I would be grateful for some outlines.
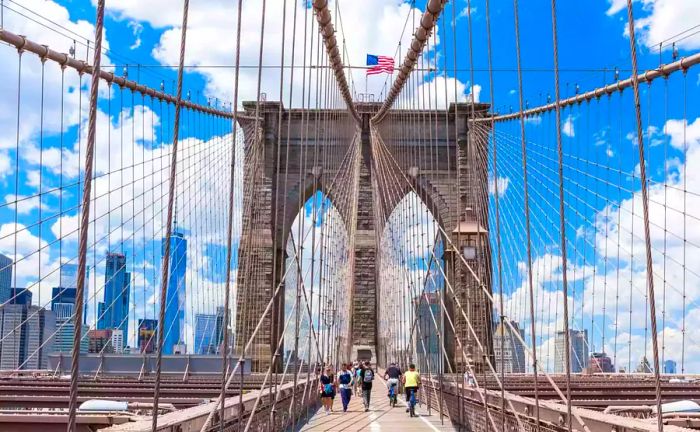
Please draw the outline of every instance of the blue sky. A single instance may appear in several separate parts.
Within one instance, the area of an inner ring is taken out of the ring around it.
[[[610,345],[612,316],[586,310],[585,304],[611,277],[594,284],[602,274],[629,268],[632,280],[641,273],[637,259],[644,254],[639,238],[639,180],[634,175],[637,164],[631,93],[564,110],[562,128],[567,162],[567,190],[586,199],[568,198],[570,258],[579,269],[572,303],[580,305],[575,326],[588,328],[597,350],[616,351],[634,366],[644,351],[645,325],[637,320],[628,336],[618,335],[620,347]],[[0,223],[4,228],[0,251],[27,257],[18,273],[18,285],[31,286],[40,267],[47,286],[40,289],[44,296],[57,276],[56,265],[64,257],[75,257],[75,242],[55,243],[54,220],[34,225],[50,212],[58,212],[61,197],[45,192],[64,182],[63,204],[67,207],[76,205],[80,187],[64,187],[79,178],[80,146],[74,146],[86,119],[85,106],[88,79],[66,74],[63,144],[60,138],[60,70],[47,63],[44,135],[37,129],[39,94],[36,84],[42,67],[34,56],[25,56],[22,65],[22,120],[20,124],[20,155],[16,160],[16,101],[3,97],[0,118],[0,180],[3,202],[14,202],[14,195],[32,197],[41,191],[43,197],[22,199],[19,215],[11,203],[0,208]],[[681,271],[678,262],[693,252],[694,243],[671,252],[673,234],[695,239],[693,206],[700,183],[691,164],[700,138],[699,77],[697,68],[663,82],[641,87],[650,176],[658,185],[657,232],[667,231],[657,244],[656,267],[683,279],[672,284],[687,289],[688,308],[668,307],[669,351],[678,349],[678,332],[691,326],[678,317],[681,309],[689,314],[700,295],[700,284],[690,267]],[[614,69],[619,68],[622,79],[630,74],[629,40],[626,36],[626,11],[618,1],[559,2],[558,15],[561,93],[564,97],[614,81]],[[107,2],[105,66],[151,87],[174,89],[179,38],[180,6],[161,0],[152,2]],[[234,64],[236,2],[192,2],[186,64],[199,67],[186,69],[184,86],[191,99],[224,107],[232,101],[233,69],[207,67]],[[110,139],[132,144],[143,156],[111,154],[102,140],[104,156],[97,159],[104,172],[142,160],[144,169],[157,169],[156,156],[172,140],[167,126],[173,112],[115,89],[100,96],[101,125],[111,125]],[[66,52],[76,39],[76,57],[86,58],[85,40],[92,38],[95,10],[90,0],[6,3],[5,28]],[[410,23],[401,40],[404,47],[409,43],[412,16],[411,5],[398,0],[340,2],[342,29],[350,66],[363,66],[365,54],[394,55],[406,19]],[[535,255],[545,270],[557,265],[557,195],[553,194],[554,118],[547,115],[528,121],[527,134],[531,149],[533,216]],[[498,165],[505,220],[517,227],[505,239],[509,277],[504,289],[513,303],[509,315],[526,322],[520,295],[523,281],[522,181],[519,160],[519,125],[512,122],[497,126],[496,143],[503,155]],[[532,107],[554,95],[550,2],[540,1],[521,5],[520,19],[524,98]],[[448,100],[454,100],[452,79],[458,80],[459,101],[471,92],[466,0],[448,4],[438,31],[439,44],[426,57],[440,72],[421,77],[426,85],[434,85],[444,94],[443,72],[448,78]],[[659,66],[658,43],[700,23],[700,8],[694,0],[646,0],[634,2],[640,37],[639,70]],[[517,110],[518,102],[512,4],[492,1],[491,19],[495,107],[498,112]],[[202,240],[194,255],[202,260],[194,270],[217,295],[197,298],[198,308],[188,305],[189,310],[212,311],[222,291],[223,238],[198,224],[182,228]],[[260,21],[258,2],[245,1],[242,64],[241,89],[241,100],[255,99]],[[484,1],[472,1],[474,91],[482,102],[490,100]],[[143,290],[134,301],[145,310],[153,309],[153,285],[158,273],[158,240],[145,244],[131,241],[132,265],[141,268]],[[194,114],[184,121],[182,134],[194,149],[203,140],[214,139],[212,155],[223,155],[224,138],[231,128],[224,121],[207,124]],[[280,65],[281,2],[269,1],[264,65]],[[557,320],[544,311],[547,295],[560,296],[561,284],[545,278],[544,271],[539,284],[542,288],[539,345],[546,350]],[[15,50],[2,46],[0,57],[8,66],[2,73],[1,94],[17,94],[17,59]],[[185,200],[204,189],[215,202],[225,196],[225,189],[207,187],[227,181],[223,174],[183,188]],[[279,71],[273,67],[263,72],[263,88],[268,100],[278,100]],[[630,243],[628,264],[601,252],[608,238],[612,246]],[[677,39],[680,57],[700,49],[700,34]],[[630,213],[629,226],[637,224],[629,241],[610,239],[610,232],[627,232],[624,215]],[[157,225],[113,234],[116,240],[132,231],[150,238],[163,227]],[[380,97],[385,77],[368,78],[368,91]],[[453,73],[453,6],[456,18],[458,73]],[[352,71],[356,94],[366,92],[362,70]],[[295,77],[293,105],[300,106],[302,82],[299,70]],[[689,216],[674,220],[663,208],[683,206]],[[141,170],[108,179],[118,182],[145,176]],[[302,40],[304,7],[299,3],[297,35]],[[290,31],[287,27],[285,65],[291,62]],[[76,222],[76,212],[64,210],[67,224]],[[109,237],[95,255],[115,246]],[[28,227],[13,235],[15,214],[19,224]],[[662,50],[662,62],[671,62],[671,50]],[[191,167],[214,163],[206,159],[195,159]],[[296,46],[295,63],[302,63],[301,46]],[[209,225],[221,228],[224,219],[218,216]],[[118,203],[105,205],[105,212],[121,207]],[[16,12],[46,24],[38,26]],[[683,295],[669,287],[669,298]],[[415,7],[422,11],[425,2],[417,0]],[[636,314],[644,305],[643,301],[633,307]],[[293,0],[288,0],[288,17],[292,12]],[[39,244],[44,245],[41,253],[34,252]],[[289,93],[282,95],[288,107]],[[155,178],[141,184],[146,188]],[[31,12],[52,20],[52,24]]]

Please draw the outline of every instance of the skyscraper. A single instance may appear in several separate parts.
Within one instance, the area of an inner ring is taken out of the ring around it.
[[[77,288],[54,287],[52,290],[52,296],[51,309],[55,315],[56,319],[56,337],[54,346],[55,352],[72,353],[74,331],[75,327],[73,317]],[[87,332],[87,327],[81,327],[82,336],[80,352],[87,352],[89,342],[86,336]]]
[[[216,354],[218,345],[216,332],[217,324],[217,315],[209,314],[196,314],[195,321],[194,352],[198,354]]]
[[[124,336],[128,335],[128,321],[130,290],[131,274],[126,271],[126,256],[118,253],[108,253],[106,259],[104,294],[104,301],[98,304],[98,329],[117,329],[121,330]]]
[[[0,369],[44,369],[48,366],[47,359],[48,353],[53,352],[53,337],[55,330],[55,317],[53,312],[31,305],[31,291],[20,288],[13,288],[10,292],[10,296],[15,296],[13,302],[0,308],[0,357]]]
[[[222,349],[224,330],[225,307],[219,305],[216,312],[216,338],[215,342],[216,346],[216,352],[217,354],[221,353]],[[229,337],[229,341],[233,341],[233,332],[229,331],[228,333]],[[229,347],[234,347],[233,343],[229,343]],[[227,323],[227,327],[231,328],[230,327]],[[230,324],[230,318],[229,321]]]
[[[70,264],[66,263],[61,266],[60,275],[60,286],[67,287],[77,287],[77,283],[78,267],[76,264]]]
[[[169,271],[167,285],[166,299],[165,322],[161,323],[164,333],[163,354],[173,354],[175,346],[183,344],[184,328],[184,315],[186,286],[185,275],[187,260],[186,252],[187,248],[187,241],[183,233],[175,229],[171,234]],[[163,239],[162,246],[162,253],[165,255],[166,239]]]
[[[78,271],[78,265],[76,264],[65,263],[61,265],[60,272],[60,282],[59,287],[66,288],[72,288],[77,289]],[[83,304],[84,302],[83,315],[83,324],[87,324],[87,307],[89,302],[88,289],[88,284],[90,268],[88,266],[86,270],[84,290],[84,297]]]
[[[576,330],[570,329],[569,334],[571,347],[570,356],[571,372],[576,373],[580,372],[588,366],[588,361],[589,357],[588,350],[588,345],[587,330]],[[565,331],[558,331],[556,335],[555,344],[555,373],[566,373],[566,368],[565,355],[566,349]]]
[[[440,324],[440,300],[437,292],[425,293],[425,296],[417,296],[414,300],[417,309],[416,314],[417,325],[419,329],[414,335],[418,349],[418,357],[417,365],[420,370],[427,370],[433,368],[441,370],[443,357],[440,349],[438,336],[435,327],[435,323]]]
[[[157,341],[157,331],[158,321],[154,319],[139,319],[138,324],[138,342],[139,352],[148,354],[154,352]]]
[[[10,294],[12,282],[12,266],[13,262],[10,258],[0,253],[0,304],[6,302],[11,296]]]
[[[665,360],[663,363],[663,370],[665,374],[676,374],[677,372],[677,363],[673,360]]]
[[[519,328],[519,324],[515,321],[511,321],[512,328],[504,323],[498,323],[495,327],[493,338],[496,367],[497,372],[501,372],[502,365],[505,373],[526,373],[526,368],[525,351],[522,344],[514,333],[513,328],[524,340],[524,334],[523,330]]]

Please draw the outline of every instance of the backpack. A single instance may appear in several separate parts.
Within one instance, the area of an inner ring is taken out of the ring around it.
[[[373,371],[370,369],[366,369],[364,375],[363,382],[368,383],[373,381]]]
[[[351,373],[347,372],[346,373],[342,372],[339,375],[339,380],[340,384],[345,384],[343,385],[350,384],[350,383],[352,379]]]

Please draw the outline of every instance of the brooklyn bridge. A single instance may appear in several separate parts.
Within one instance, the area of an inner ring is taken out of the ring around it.
[[[652,34],[654,14],[693,7],[693,2],[609,1],[601,10],[615,21],[619,43],[597,37],[598,28],[554,0],[520,9],[518,1],[432,0],[357,2],[342,0],[232,0],[227,3],[196,1],[155,2],[141,21],[131,16],[138,3],[95,0],[73,10],[57,1],[2,0],[0,26],[0,431],[8,431],[542,431],[675,431],[700,429],[700,265],[700,178],[700,91],[700,10],[671,28],[677,34]],[[421,374],[416,398],[404,397],[400,379],[396,407],[387,396],[390,365]],[[162,38],[149,54],[159,65],[132,56],[159,30]],[[355,55],[390,38],[394,53]],[[394,24],[362,24],[395,9]],[[338,380],[343,368],[352,368],[350,384]],[[346,411],[340,400],[347,386],[352,397]],[[127,27],[137,39],[132,46],[122,38]],[[333,387],[332,411],[321,405]],[[616,58],[616,65],[599,68],[601,58]],[[229,64],[212,63],[223,55]]]

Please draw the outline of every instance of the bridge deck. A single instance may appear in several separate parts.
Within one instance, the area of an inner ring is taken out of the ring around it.
[[[405,411],[406,406],[402,396],[399,397],[399,402],[395,408],[389,407],[385,384],[381,379],[374,382],[371,399],[370,410],[365,413],[361,397],[352,396],[348,412],[343,413],[341,400],[339,395],[335,397],[332,414],[326,415],[321,407],[307,424],[302,427],[300,431],[309,432],[334,431],[340,432],[371,431],[371,432],[390,431],[413,432],[422,431],[455,431],[447,417],[443,418],[445,424],[441,424],[439,413],[433,410],[429,416],[426,404],[418,405],[416,410],[420,417],[412,418]]]

